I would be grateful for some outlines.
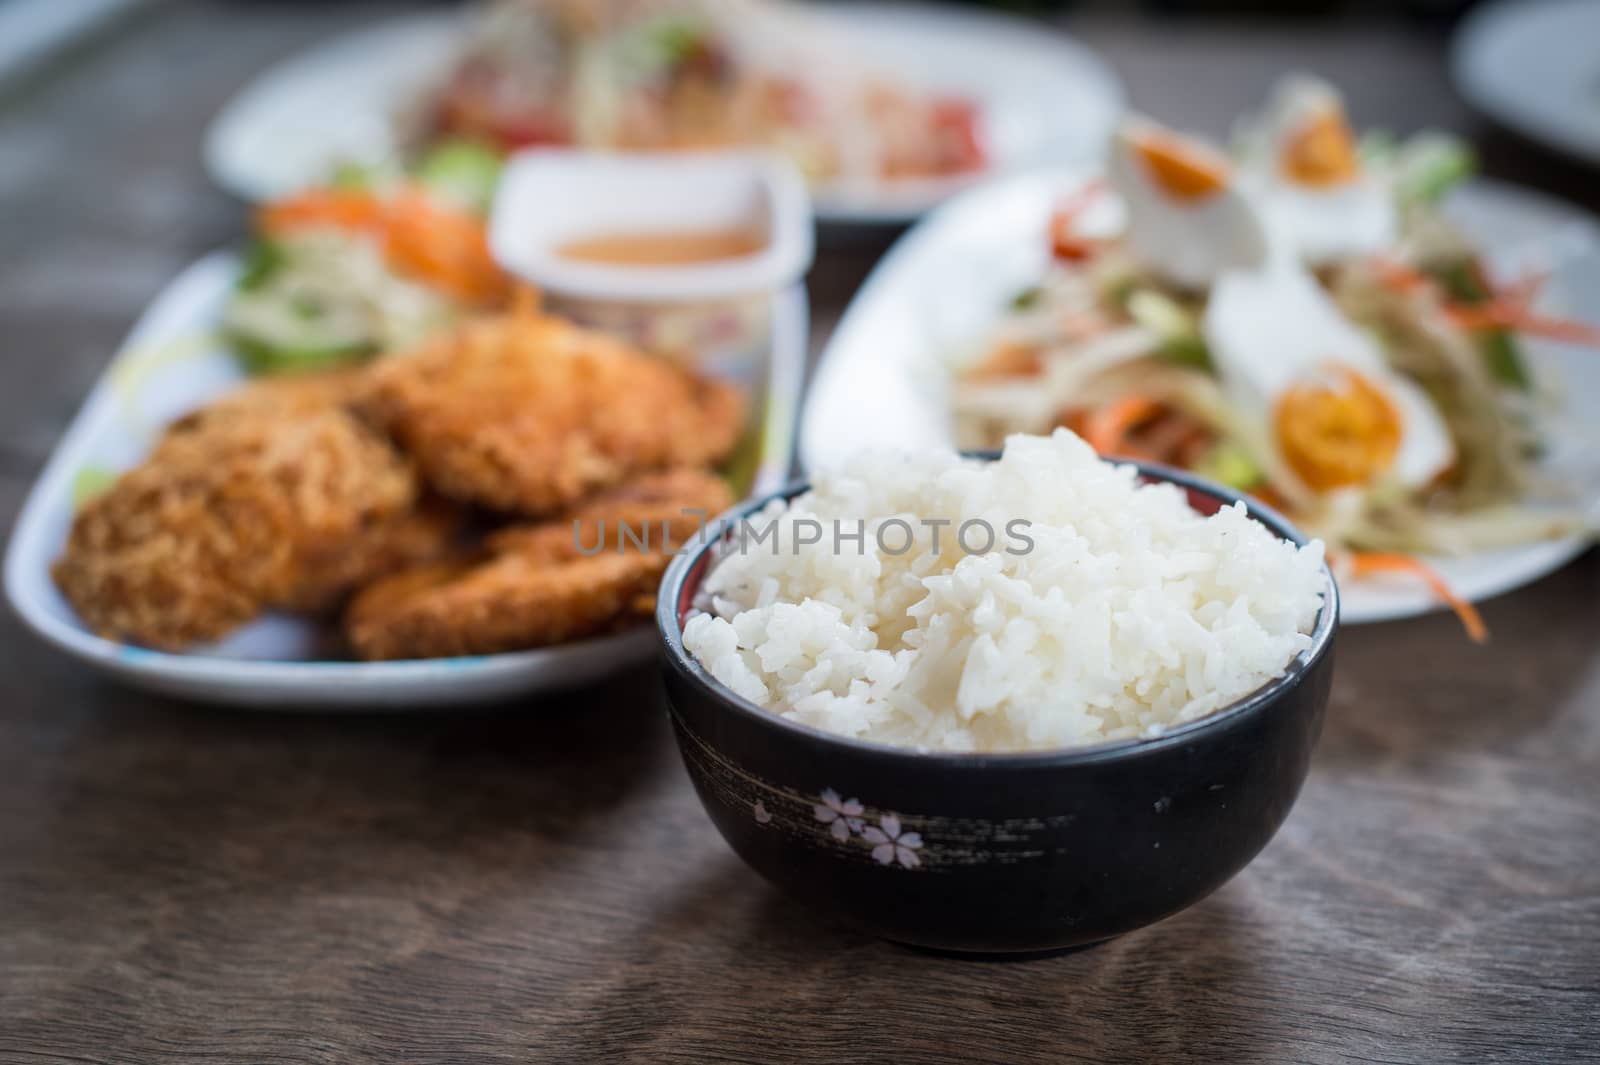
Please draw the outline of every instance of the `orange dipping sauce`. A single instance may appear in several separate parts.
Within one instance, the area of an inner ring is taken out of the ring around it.
[[[569,260],[610,265],[652,267],[698,264],[753,255],[764,249],[768,242],[766,235],[758,229],[748,226],[722,229],[666,231],[648,233],[599,235],[569,242],[558,248],[558,254]]]

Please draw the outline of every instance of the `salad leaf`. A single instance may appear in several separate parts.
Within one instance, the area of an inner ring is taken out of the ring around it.
[[[669,75],[698,54],[707,50],[713,40],[713,31],[704,19],[693,15],[670,14],[643,22],[622,32],[611,48],[618,72],[624,82],[649,81]]]
[[[1126,301],[1126,310],[1136,323],[1158,335],[1161,356],[1172,362],[1202,368],[1210,367],[1210,353],[1200,332],[1198,320],[1192,313],[1170,297],[1153,289],[1138,288],[1130,293]]]
[[[416,177],[425,186],[443,196],[479,212],[486,212],[490,206],[502,166],[502,156],[491,147],[479,141],[464,139],[452,139],[441,142],[430,150],[417,166]]]
[[[286,264],[288,257],[281,245],[269,239],[258,238],[249,245],[244,254],[240,274],[235,286],[241,291],[249,291],[259,288],[273,277]]]
[[[1227,486],[1243,491],[1259,485],[1264,479],[1264,473],[1246,450],[1231,441],[1223,440],[1214,445],[1195,465],[1195,472]]]
[[[1038,303],[1043,294],[1043,288],[1037,285],[1033,285],[1020,290],[1014,294],[1009,303],[1011,309],[1020,311],[1030,309]]]
[[[687,17],[668,17],[649,28],[650,41],[664,66],[671,67],[683,62],[705,41],[707,35],[706,28],[699,20]]]
[[[1449,191],[1476,171],[1477,160],[1470,147],[1455,137],[1441,133],[1423,133],[1412,137],[1401,146],[1394,158],[1393,169],[1396,194],[1403,205],[1424,205],[1436,203]]]
[[[1391,163],[1398,152],[1399,142],[1393,133],[1386,129],[1370,129],[1362,135],[1358,147],[1358,152],[1363,162],[1368,165]]]
[[[277,346],[257,338],[235,333],[229,337],[233,350],[243,366],[251,375],[260,375],[327,368],[361,360],[372,354],[370,345],[351,345],[321,348]]]
[[[397,176],[393,168],[381,164],[343,160],[336,164],[330,176],[328,184],[334,188],[356,190],[371,190],[379,188],[394,180]]]
[[[90,465],[79,469],[74,476],[71,484],[70,495],[72,505],[76,509],[107,490],[117,480],[117,473],[109,468]]]
[[[1532,380],[1517,340],[1509,330],[1495,329],[1484,333],[1478,341],[1491,373],[1497,381],[1525,392],[1532,389]]]
[[[1439,283],[1453,301],[1471,305],[1479,304],[1489,299],[1491,294],[1479,264],[1469,256],[1433,260],[1425,264],[1425,272]]]
[[[1481,304],[1494,297],[1481,264],[1470,255],[1428,262],[1425,267],[1427,273],[1440,283],[1451,300],[1468,306]],[[1493,329],[1482,332],[1478,339],[1479,347],[1491,373],[1497,381],[1522,391],[1530,391],[1533,382],[1515,335],[1508,329]]]

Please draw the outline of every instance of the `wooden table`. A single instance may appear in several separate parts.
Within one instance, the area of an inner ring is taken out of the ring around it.
[[[487,711],[401,718],[236,714],[139,695],[92,676],[0,619],[0,1058],[8,1062],[887,1061],[951,1063],[1118,1060],[1575,1062],[1600,1045],[1600,559],[1593,552],[1556,576],[1485,606],[1495,642],[1474,649],[1448,617],[1346,632],[1329,720],[1310,780],[1288,825],[1249,870],[1189,913],[1094,950],[1034,963],[990,964],[931,959],[816,919],[745,870],[703,817],[672,747],[651,673],[631,673],[573,697]],[[197,150],[205,121],[247,75],[327,31],[375,14],[371,7],[176,3],[39,79],[0,110],[0,337],[0,506],[11,515],[67,419],[141,305],[190,258],[240,235],[244,212],[203,180]],[[1357,115],[1404,129],[1435,123],[1487,136],[1490,170],[1600,204],[1595,179],[1475,125],[1446,87],[1438,35],[1339,23],[1258,28],[1081,21],[1071,24],[1119,65],[1140,105],[1175,121],[1217,131],[1285,65],[1309,65],[1347,83]],[[820,338],[879,249],[857,245],[821,257],[814,282]]]

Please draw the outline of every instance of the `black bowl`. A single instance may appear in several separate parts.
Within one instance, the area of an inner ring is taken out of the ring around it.
[[[1044,753],[931,754],[842,738],[779,717],[737,696],[714,679],[683,648],[680,630],[714,554],[708,544],[677,557],[663,579],[656,616],[665,647],[663,670],[675,736],[698,795],[718,830],[747,864],[795,898],[895,942],[942,951],[995,955],[1039,953],[1095,943],[1158,921],[1199,901],[1231,878],[1259,853],[1285,820],[1308,771],[1330,689],[1339,600],[1332,577],[1309,647],[1281,678],[1212,715],[1154,737]],[[1145,480],[1176,482],[1203,513],[1237,500],[1234,492],[1179,471],[1141,464]],[[1304,538],[1280,516],[1252,502],[1251,515],[1282,537],[1300,544]],[[729,519],[746,516],[770,500],[758,500],[730,512]],[[791,498],[806,487],[794,484],[773,498]]]

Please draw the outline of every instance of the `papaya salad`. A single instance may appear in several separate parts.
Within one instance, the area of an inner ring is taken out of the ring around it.
[[[410,140],[427,145],[441,137],[477,139],[506,151],[532,145],[566,145],[609,150],[672,150],[757,145],[785,151],[813,181],[943,178],[977,171],[985,165],[978,113],[968,101],[930,94],[867,72],[812,14],[784,0],[495,0],[483,9],[452,69],[412,115]]]
[[[224,335],[246,367],[254,372],[308,369],[364,359],[380,352],[410,348],[470,313],[502,306],[509,292],[507,279],[489,254],[484,219],[499,168],[497,155],[470,141],[439,143],[409,172],[385,167],[344,167],[326,184],[262,206],[254,218],[254,237],[223,319]]]
[[[1456,610],[1474,640],[1485,637],[1481,618],[1418,556],[1462,554],[1584,531],[1575,500],[1562,509],[1557,486],[1539,483],[1540,417],[1552,398],[1519,344],[1531,336],[1600,345],[1600,329],[1535,311],[1540,276],[1494,278],[1481,253],[1444,217],[1439,198],[1473,168],[1463,146],[1433,133],[1402,143],[1354,136],[1339,93],[1321,81],[1300,77],[1281,83],[1262,114],[1241,124],[1231,152],[1132,116],[1115,133],[1105,176],[1066,195],[1049,222],[1050,265],[1038,284],[1018,293],[997,326],[959,368],[952,393],[957,437],[965,447],[995,447],[1007,434],[1070,426],[1104,454],[1168,463],[1223,482],[1285,512],[1311,535],[1322,537],[1345,578],[1391,573],[1423,582]]]

